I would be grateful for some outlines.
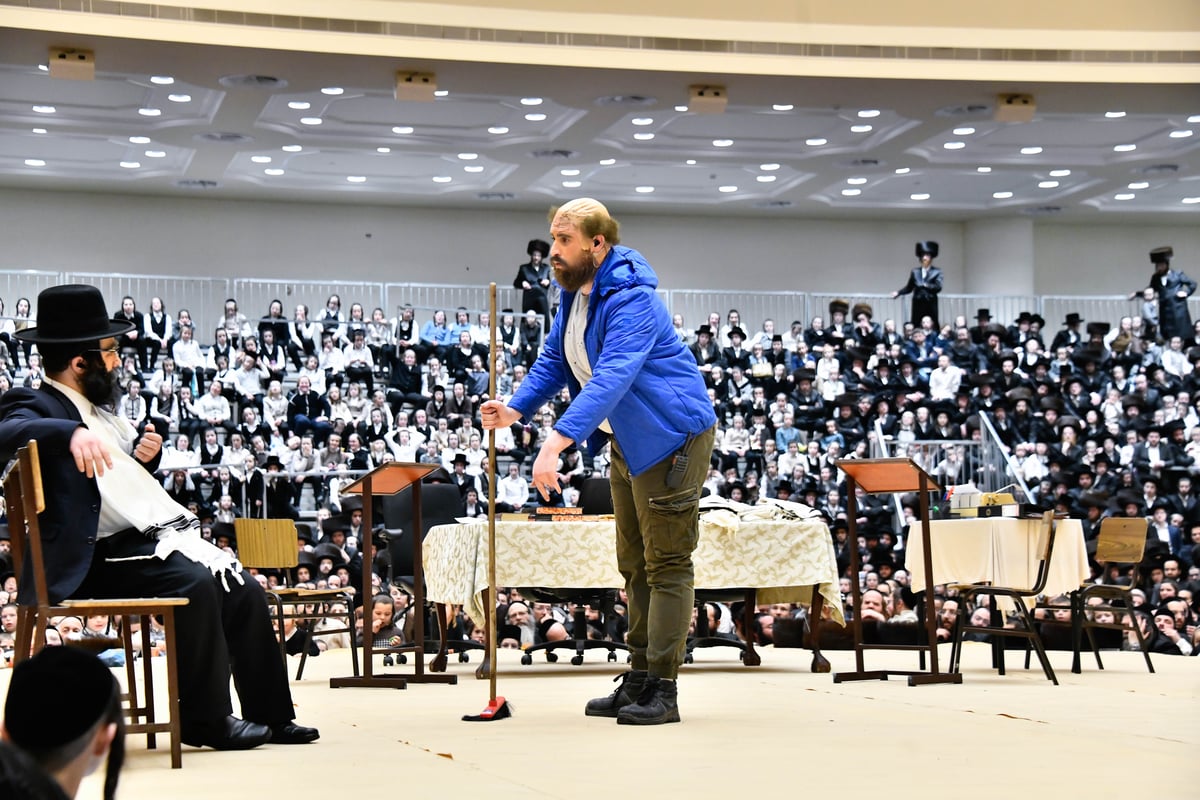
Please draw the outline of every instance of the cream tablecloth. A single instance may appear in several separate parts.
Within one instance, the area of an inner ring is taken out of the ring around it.
[[[844,624],[834,549],[826,524],[813,521],[742,521],[736,525],[706,523],[702,516],[699,543],[694,555],[697,589],[757,588],[759,603],[785,602],[810,603],[812,586],[816,585],[838,624]],[[564,588],[619,588],[625,586],[616,564],[614,523],[610,521],[496,523],[497,552],[497,579],[500,586]],[[487,586],[487,522],[435,526],[427,533],[423,548],[427,600],[460,605],[478,625],[485,620],[481,594]]]
[[[998,585],[1022,588],[1032,587],[1035,582],[1040,555],[1038,551],[1038,531],[1042,523],[1040,519],[988,518],[982,519],[938,520],[930,522],[933,576],[935,584],[988,582]],[[1045,592],[1049,596],[1067,593],[1076,589],[1091,576],[1080,521],[1073,519],[1058,520]],[[923,561],[923,540],[920,523],[915,523],[910,531],[906,561],[914,591],[923,590],[926,584]]]

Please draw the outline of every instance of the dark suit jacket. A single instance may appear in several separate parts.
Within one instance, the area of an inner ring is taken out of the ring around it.
[[[50,601],[57,602],[68,597],[78,588],[89,571],[96,539],[101,503],[97,482],[79,471],[69,451],[70,439],[79,426],[85,427],[75,406],[64,394],[47,383],[38,390],[15,388],[0,396],[0,459],[10,460],[18,449],[33,439],[38,440],[43,484],[46,488],[46,509],[38,516],[44,546],[46,577]],[[29,561],[19,581],[21,603],[36,602]],[[152,472],[157,468],[161,453],[146,468]]]

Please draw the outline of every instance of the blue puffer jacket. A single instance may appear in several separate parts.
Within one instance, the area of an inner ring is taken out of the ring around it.
[[[563,291],[561,304],[543,350],[509,405],[527,418],[567,384],[574,399],[554,428],[577,443],[587,439],[591,452],[596,453],[607,439],[596,427],[607,418],[632,475],[640,474],[678,449],[689,434],[700,434],[717,422],[694,359],[673,329],[669,313],[655,291],[659,280],[640,253],[624,246],[614,246],[597,272],[589,305],[585,344],[594,377],[582,391],[563,355],[563,332],[576,294]]]

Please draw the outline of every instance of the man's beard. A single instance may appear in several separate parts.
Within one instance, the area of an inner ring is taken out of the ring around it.
[[[552,259],[551,263],[555,279],[564,290],[571,292],[576,292],[593,279],[598,269],[591,260],[590,255],[585,255],[586,262],[581,265],[569,265],[561,258]]]
[[[106,366],[89,361],[81,379],[82,387],[84,396],[96,406],[111,408],[119,386],[115,372],[108,370]]]

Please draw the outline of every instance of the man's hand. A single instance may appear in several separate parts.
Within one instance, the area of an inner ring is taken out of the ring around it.
[[[89,478],[103,475],[105,470],[113,468],[113,462],[107,444],[96,434],[87,428],[80,426],[73,433],[69,443],[69,451],[73,457],[77,468]]]
[[[520,412],[507,406],[502,401],[490,400],[481,405],[480,411],[482,427],[487,430],[494,430],[501,427],[508,427],[520,420],[521,416]]]
[[[154,459],[161,449],[163,440],[161,435],[155,432],[153,424],[147,424],[141,437],[133,453],[134,457],[139,461],[143,463],[148,463]]]
[[[559,491],[560,487],[558,469],[559,454],[574,442],[558,432],[554,430],[540,448],[533,467],[532,477],[534,488],[544,500],[549,501],[551,492]]]

